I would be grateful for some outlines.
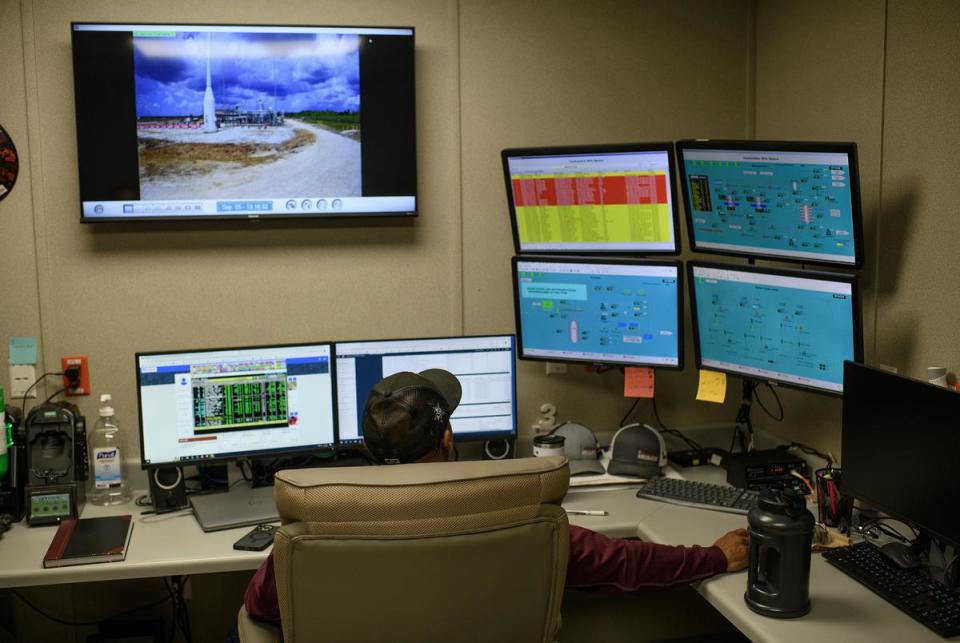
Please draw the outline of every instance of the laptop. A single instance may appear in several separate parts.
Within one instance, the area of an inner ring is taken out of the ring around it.
[[[194,514],[203,531],[208,532],[264,523],[277,522],[279,518],[273,495],[274,488],[270,486],[252,488],[239,486],[227,492],[201,495],[191,495],[190,500]]]

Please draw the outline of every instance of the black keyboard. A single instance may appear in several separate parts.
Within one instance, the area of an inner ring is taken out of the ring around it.
[[[888,561],[873,544],[862,542],[851,546],[824,551],[823,558],[913,618],[943,637],[951,637],[960,634],[960,594],[937,581],[931,579],[923,568],[905,570]]]
[[[747,514],[757,503],[760,492],[740,489],[730,486],[673,478],[656,478],[651,480],[637,492],[636,497],[705,509],[742,514]]]

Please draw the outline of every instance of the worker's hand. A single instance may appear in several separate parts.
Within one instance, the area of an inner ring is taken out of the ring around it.
[[[749,556],[749,537],[746,529],[741,528],[729,532],[725,534],[714,543],[715,546],[719,547],[724,554],[727,560],[727,571],[732,572],[739,571],[747,567]]]

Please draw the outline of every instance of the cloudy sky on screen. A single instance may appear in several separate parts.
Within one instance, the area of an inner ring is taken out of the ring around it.
[[[210,49],[212,84],[217,108],[240,106],[240,111],[255,111],[258,99],[262,99],[264,108],[293,113],[308,110],[359,111],[359,40],[357,35],[310,34],[225,33],[211,33]],[[179,32],[171,37],[134,37],[134,59],[138,117],[202,115],[206,76],[207,33]]]

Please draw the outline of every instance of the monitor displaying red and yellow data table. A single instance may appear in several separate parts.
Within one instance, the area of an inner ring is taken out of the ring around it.
[[[678,227],[678,206],[673,189],[674,163],[672,142],[567,147],[503,149],[502,158],[515,244],[518,253],[565,253],[588,254],[611,253],[651,254],[679,254]]]

